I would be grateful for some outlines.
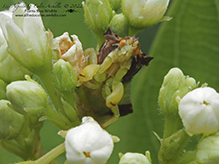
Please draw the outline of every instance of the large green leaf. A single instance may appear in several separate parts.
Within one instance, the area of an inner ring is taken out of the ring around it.
[[[157,158],[157,154],[160,146],[158,141],[152,132],[155,131],[158,135],[162,137],[164,120],[157,104],[159,89],[162,83],[163,78],[170,68],[174,67],[178,67],[183,71],[185,75],[189,75],[202,83],[207,82],[212,87],[219,91],[219,10],[219,0],[176,0],[172,2],[170,10],[166,15],[173,17],[173,19],[169,22],[162,23],[149,54],[149,55],[155,57],[147,69],[143,69],[134,79],[132,85],[132,100],[134,107],[134,114],[122,118],[108,129],[114,134],[118,135],[121,139],[120,143],[116,145],[115,152],[116,153],[120,151],[124,153],[127,151],[135,151],[144,153],[145,150],[150,150],[154,164],[158,163]],[[118,157],[115,153],[109,163],[110,163]],[[147,36],[141,35],[140,37],[147,39]]]

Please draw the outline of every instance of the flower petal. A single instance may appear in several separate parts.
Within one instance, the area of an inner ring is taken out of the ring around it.
[[[29,51],[30,49],[27,44],[26,41],[25,37],[21,29],[14,23],[12,19],[11,20],[7,19],[5,22],[5,29],[6,31],[3,30],[4,33],[6,37],[8,44],[8,45],[10,48],[8,49],[11,55],[18,61],[22,63],[23,63],[24,60],[27,64],[31,59],[27,57],[29,55]]]
[[[14,5],[10,6],[9,10],[12,11],[13,15],[12,13],[12,18],[17,25],[20,29],[23,29],[23,20],[25,16],[27,10],[26,6],[24,2],[19,2],[21,3],[18,3]]]
[[[36,55],[38,55],[38,58],[42,58],[39,60],[42,60],[44,56],[42,53],[45,53],[45,56],[48,48],[47,42],[47,38],[43,23],[39,12],[37,8],[37,7],[32,4],[30,4],[30,11],[29,9],[27,13],[28,15],[24,18],[23,25],[23,31],[28,43]]]
[[[63,53],[62,59],[64,59],[64,60],[69,62],[72,66],[77,76],[79,75],[82,70],[86,65],[86,60],[83,54],[83,50],[82,45],[80,41],[76,35],[71,35],[71,36],[73,39],[75,44],[72,46],[70,48],[64,55]]]

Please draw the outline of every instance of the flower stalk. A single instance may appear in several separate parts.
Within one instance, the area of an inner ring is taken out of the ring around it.
[[[54,159],[60,155],[65,152],[65,146],[63,142],[62,144],[61,144],[54,148],[44,155],[34,162],[37,164],[48,163],[49,163],[53,161]]]
[[[44,155],[35,161],[31,161],[19,162],[15,164],[47,164],[51,162],[57,157],[63,153],[65,152],[65,147],[63,142],[62,144],[61,144],[54,148]]]
[[[57,91],[54,85],[52,76],[50,71],[45,71],[38,74],[38,75],[42,82],[44,86],[45,87],[48,94],[57,112],[61,112],[63,108],[62,105],[60,95],[58,91],[58,89]]]

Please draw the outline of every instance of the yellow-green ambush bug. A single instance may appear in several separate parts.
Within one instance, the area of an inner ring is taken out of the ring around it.
[[[105,40],[97,54],[94,49],[90,49],[86,50],[84,54],[88,60],[88,64],[80,73],[78,78],[80,85],[76,90],[78,100],[79,114],[82,116],[88,115],[93,117],[96,120],[104,127],[108,126],[112,123],[117,120],[119,116],[123,116],[132,112],[132,107],[130,99],[130,82],[133,77],[140,69],[144,65],[148,65],[153,58],[145,55],[140,49],[140,45],[138,40],[135,36],[129,37],[129,36],[122,38],[112,32],[110,27],[104,35]]]

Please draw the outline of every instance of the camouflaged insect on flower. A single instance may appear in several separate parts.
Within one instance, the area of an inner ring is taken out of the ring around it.
[[[129,36],[122,38],[112,32],[109,28],[105,34],[104,33],[105,40],[97,54],[96,54],[94,50],[90,49],[86,57],[90,63],[81,71],[78,78],[81,85],[76,91],[79,98],[78,104],[80,113],[82,116],[89,115],[93,117],[102,124],[110,120],[111,122],[115,121],[119,117],[128,114],[132,112],[132,107],[130,99],[130,82],[133,77],[140,69],[144,65],[148,65],[152,57],[147,56],[141,52],[139,43],[137,38]],[[114,116],[115,120],[111,120]],[[92,58],[97,58],[95,60]]]

